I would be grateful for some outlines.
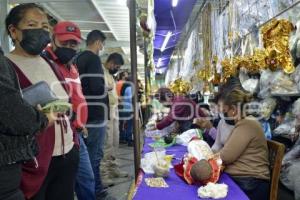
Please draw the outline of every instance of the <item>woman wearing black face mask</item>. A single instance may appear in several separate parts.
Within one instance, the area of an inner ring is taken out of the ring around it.
[[[69,119],[61,112],[60,119],[51,126],[36,137],[39,148],[39,152],[34,161],[23,164],[21,187],[26,199],[33,199],[35,200],[44,199],[47,191],[47,199],[66,200],[74,200],[74,185],[75,177],[78,161],[78,150],[75,146],[73,140],[73,132],[70,125]],[[53,86],[53,92],[63,101],[69,102],[68,92],[68,88],[60,82],[64,80],[61,73],[47,61],[39,55],[48,44],[50,42],[49,37],[49,25],[46,13],[40,6],[32,3],[28,4],[21,4],[13,8],[8,15],[6,19],[6,27],[8,33],[15,45],[15,49],[7,56],[13,65],[20,81],[20,85],[22,89],[41,81],[45,81],[48,85]],[[48,181],[55,176],[55,181]]]
[[[267,142],[260,124],[254,117],[248,116],[243,116],[245,106],[251,99],[251,95],[237,88],[226,94],[221,99],[223,108],[224,118],[228,124],[234,125],[232,132],[221,151],[220,152],[221,158],[226,167],[224,171],[231,175],[235,181],[248,196],[251,200],[264,199],[269,199],[269,183],[270,177]]]

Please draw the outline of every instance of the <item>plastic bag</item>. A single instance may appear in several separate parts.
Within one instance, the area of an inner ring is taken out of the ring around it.
[[[300,66],[299,64],[296,68],[295,72],[291,75],[294,81],[297,85],[298,90],[300,91]]]
[[[256,93],[258,89],[259,84],[259,80],[257,79],[249,79],[247,80],[243,82],[242,81],[242,86],[244,89],[252,94]]]
[[[151,130],[150,126],[152,125],[146,125],[145,135],[146,137],[150,137],[155,138],[162,137],[169,134],[173,132],[176,132],[176,128],[177,124],[176,122],[173,122],[171,125],[161,130]]]
[[[269,120],[270,117],[272,113],[273,113],[276,106],[276,100],[272,98],[266,98],[268,99],[264,99],[261,103],[261,113],[262,115],[265,120]]]
[[[202,131],[199,129],[192,129],[188,130],[177,136],[176,137],[176,143],[184,146],[187,146],[189,142],[190,142],[192,138],[197,137],[201,139],[203,138],[202,135]]]
[[[267,98],[271,96],[271,87],[274,77],[274,72],[272,72],[269,70],[263,70],[261,74],[260,83],[259,82],[260,91],[258,95],[259,97],[263,99]]]
[[[243,67],[240,71],[239,78],[243,88],[247,91],[251,93],[252,94],[256,93],[259,87],[259,81],[258,79],[250,78],[247,74],[246,70],[244,70]]]
[[[295,121],[290,121],[285,123],[284,123],[280,125],[274,130],[274,134],[279,135],[288,135],[292,133],[294,130],[295,132]]]
[[[145,154],[144,156],[145,157],[141,159],[141,167],[146,174],[154,174],[154,170],[153,166],[158,165],[158,161],[160,165],[164,165],[167,164],[167,161],[165,160],[166,152],[164,149],[157,149],[156,152],[150,152]],[[169,168],[172,168],[172,166],[170,163]]]
[[[299,92],[297,86],[293,81],[291,77],[285,74],[284,72],[280,71],[274,75],[274,77],[273,82],[271,88],[271,93],[274,94],[284,95],[285,94],[291,95],[295,94],[299,94]]]
[[[221,184],[209,183],[205,186],[201,186],[198,190],[197,192],[199,197],[202,198],[211,198],[216,199],[225,198],[227,196],[228,190],[228,185],[224,184],[225,183]]]
[[[295,199],[300,199],[300,187],[299,189],[300,181],[300,175],[299,177],[300,171],[300,138],[299,138],[292,148],[284,157],[282,163],[282,168],[280,176],[280,179],[283,184],[284,185],[291,190],[294,191],[295,197]]]
[[[300,131],[300,127],[299,122],[297,119],[292,120],[294,121],[289,121],[279,126],[274,130],[274,134],[284,136],[291,140],[293,142],[298,139]]]
[[[300,97],[298,100],[294,102],[293,106],[293,110],[292,111],[294,116],[299,117],[300,115]]]

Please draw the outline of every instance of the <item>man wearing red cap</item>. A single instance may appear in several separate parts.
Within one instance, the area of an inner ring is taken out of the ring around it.
[[[95,200],[95,186],[94,175],[88,153],[87,148],[83,140],[83,136],[87,136],[87,130],[85,127],[87,120],[87,116],[88,112],[87,108],[87,104],[82,92],[81,83],[79,76],[78,70],[71,62],[72,58],[76,55],[81,41],[81,34],[80,30],[77,25],[71,22],[65,21],[63,22],[59,22],[53,29],[52,45],[46,49],[45,54],[48,58],[54,62],[59,69],[63,76],[67,85],[68,85],[70,92],[69,96],[73,105],[73,115],[72,117],[73,121],[72,125],[74,131],[78,134],[80,145],[80,161],[76,179],[76,184],[75,189],[77,196],[78,200]]]

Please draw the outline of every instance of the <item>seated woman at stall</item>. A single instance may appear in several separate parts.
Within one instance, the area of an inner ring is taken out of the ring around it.
[[[228,79],[226,83],[221,86],[219,92],[215,97],[215,101],[218,105],[219,111],[219,118],[217,126],[217,131],[215,141],[212,147],[213,152],[218,152],[224,145],[228,139],[234,127],[235,126],[231,124],[231,121],[224,120],[224,117],[220,109],[222,107],[223,97],[227,94],[229,93],[236,88],[242,91],[245,91],[242,86],[239,79],[235,77],[230,77],[232,78]]]
[[[160,88],[157,92],[157,93],[159,97],[159,101],[164,105],[171,108],[169,114],[156,124],[156,129],[157,129],[161,130],[170,125],[174,122],[176,121],[178,123],[179,127],[179,132],[183,132],[187,130],[191,127],[194,118],[198,118],[206,116],[200,107],[197,107],[196,103],[183,95],[174,95],[169,88]]]
[[[265,199],[269,199],[269,183],[270,177],[267,142],[260,124],[253,116],[243,116],[244,111],[243,107],[251,100],[251,95],[241,90],[236,88],[222,98],[222,111],[226,121],[226,123],[232,124],[234,127],[231,134],[223,147],[219,152],[224,165],[225,165],[225,172],[232,176],[233,179],[248,196],[252,200]]]

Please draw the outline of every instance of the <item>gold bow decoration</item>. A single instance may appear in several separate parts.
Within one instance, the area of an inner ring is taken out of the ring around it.
[[[294,72],[295,70],[289,48],[289,41],[290,33],[294,30],[294,26],[290,21],[283,19],[280,20],[274,19],[261,28],[261,32],[263,36],[263,43],[268,55],[266,61],[267,64],[271,70],[283,69],[284,73],[290,74]]]
[[[177,79],[169,85],[169,89],[175,94],[188,94],[192,89],[192,87],[190,83],[184,80],[181,79],[183,78],[179,78]]]
[[[237,56],[230,59],[226,58],[221,62],[223,74],[223,79],[225,80],[230,77],[236,74],[239,68],[244,68],[250,73],[259,73],[261,69],[266,69],[268,68],[273,71],[280,69],[283,69],[284,73],[290,74],[294,72],[295,68],[289,48],[289,41],[290,33],[294,30],[294,26],[290,21],[283,19],[279,20],[273,19],[261,28],[261,32],[263,36],[264,49],[255,49],[253,55],[242,56],[244,57]]]

